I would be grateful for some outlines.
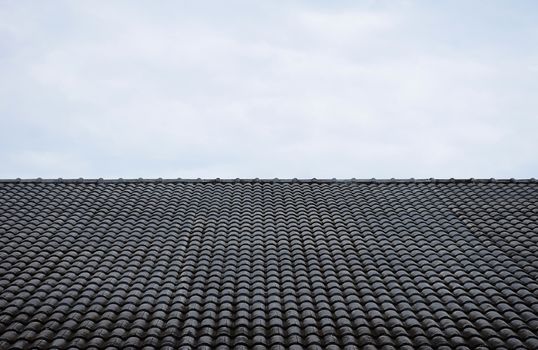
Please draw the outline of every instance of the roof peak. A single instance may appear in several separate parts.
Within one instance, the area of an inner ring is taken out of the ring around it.
[[[478,178],[479,179],[471,178],[428,178],[416,179],[414,178],[400,179],[393,178],[389,179],[378,179],[374,178],[368,179],[358,179],[354,178],[346,179],[322,179],[312,178],[308,179],[304,178],[283,179],[279,178],[246,178],[224,179],[219,178],[205,179],[199,178],[195,179],[173,178],[137,178],[125,179],[121,178],[113,179],[105,179],[101,178],[95,179],[74,178],[70,179],[56,178],[58,179],[47,179],[39,178],[25,179],[18,178],[14,179],[0,179],[0,183],[536,183],[536,178],[523,179],[507,178],[502,179],[488,178],[490,179]]]

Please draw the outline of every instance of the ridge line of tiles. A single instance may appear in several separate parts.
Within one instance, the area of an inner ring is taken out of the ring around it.
[[[234,179],[222,179],[218,178],[210,179],[188,179],[178,178],[174,179],[152,178],[146,179],[142,178],[128,179],[119,178],[117,179],[86,179],[82,178],[74,179],[65,179],[61,178],[53,179],[44,179],[42,178],[28,179],[15,178],[17,179],[0,179],[0,183],[536,183],[536,178],[518,179],[513,178],[507,179],[496,179],[492,178],[486,179],[479,179],[471,178],[465,179],[461,178],[439,179],[435,178],[421,179],[416,179],[412,178],[406,179],[374,179],[357,179],[353,178],[349,179],[318,179],[314,178],[310,179],[281,179],[277,178],[271,179],[257,179],[259,178],[242,179],[238,178]]]

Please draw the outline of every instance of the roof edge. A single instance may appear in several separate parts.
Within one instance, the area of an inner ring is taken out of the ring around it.
[[[25,179],[17,178],[15,179],[0,179],[0,183],[535,183],[537,179],[533,178],[519,179],[514,178],[506,179],[499,179],[491,178],[487,179],[481,178],[476,179],[474,178],[448,178],[442,179],[438,178],[418,179],[413,178],[401,179],[378,179],[374,178],[368,179],[358,179],[354,178],[348,179],[319,179],[315,178],[307,179],[300,179],[296,178],[290,179],[281,179],[277,178],[269,179],[261,179],[257,178],[243,179],[239,178],[231,179],[223,179],[219,178],[207,179],[196,178],[198,179],[168,178],[152,178],[146,179],[142,178],[128,179],[119,178],[117,179],[105,179],[101,178],[95,179],[86,179],[82,178],[74,179],[65,179],[61,178],[53,179],[45,179],[41,178]]]

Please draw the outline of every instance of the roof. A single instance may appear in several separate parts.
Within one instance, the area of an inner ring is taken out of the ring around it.
[[[95,179],[86,179],[82,178],[70,179],[56,178],[58,179],[44,179],[40,178],[30,179],[24,179],[19,178],[15,179],[0,179],[0,183],[162,183],[257,183],[335,183],[333,182],[344,183],[469,183],[532,183],[536,182],[536,178],[522,179],[517,179],[513,178],[507,179],[497,179],[493,178],[485,179],[477,179],[473,178],[463,179],[448,178],[444,179],[435,178],[421,179],[410,178],[406,179],[378,179],[374,178],[366,179],[358,179],[354,178],[348,179],[318,179],[314,178],[308,179],[300,179],[296,178],[290,179],[282,179],[278,178],[268,179],[253,178],[247,179],[242,178],[228,179],[215,178],[213,179],[203,179],[199,178],[195,179],[176,178],[162,179],[164,178],[147,179],[141,178],[125,179],[121,178],[117,179],[105,179],[101,178]]]
[[[215,348],[274,349],[441,348],[538,348],[538,185],[534,179],[520,180],[429,179],[425,180],[270,180],[250,179],[220,180],[143,179],[129,180],[24,180],[0,180],[0,349],[47,348]]]

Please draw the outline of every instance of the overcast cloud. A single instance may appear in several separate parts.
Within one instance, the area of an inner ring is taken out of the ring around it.
[[[538,171],[538,2],[531,1],[161,1],[2,1],[0,8],[0,177],[106,177],[234,178],[239,177],[360,178],[457,177],[537,177]]]

